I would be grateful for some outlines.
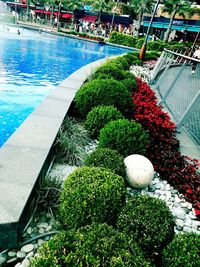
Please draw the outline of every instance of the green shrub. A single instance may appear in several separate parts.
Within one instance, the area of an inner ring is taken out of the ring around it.
[[[39,251],[39,256],[32,261],[34,267],[47,267],[52,266],[57,267],[66,266],[81,267],[86,266],[97,267],[101,266],[108,267],[148,267],[153,266],[147,261],[146,261],[140,249],[135,242],[125,235],[113,229],[112,227],[105,224],[92,224],[92,225],[81,228],[76,232],[72,231],[63,232],[56,236],[46,243],[43,246]]]
[[[135,38],[132,36],[131,36],[117,32],[112,32],[110,35],[109,42],[112,43],[118,44],[131,47],[135,47],[136,43],[136,38]]]
[[[124,158],[115,150],[114,150],[107,148],[99,148],[95,150],[95,151],[88,155],[88,156],[85,161],[85,165],[87,166],[102,167],[109,169],[114,173],[123,177],[125,177],[126,173],[124,162]]]
[[[140,52],[139,51],[136,51],[132,52],[133,56],[137,57],[139,60],[139,56]]]
[[[99,147],[102,148],[106,148],[104,147],[110,148],[116,150],[122,155],[125,157],[132,154],[145,154],[148,142],[148,135],[146,131],[142,129],[142,125],[134,121],[129,121],[125,119],[118,119],[120,120],[112,121],[104,126],[105,127],[100,130],[99,143]]]
[[[148,41],[147,49],[150,51],[162,51],[163,49],[166,45],[163,41],[150,41],[149,43]]]
[[[188,234],[183,234],[175,235],[174,239],[173,240],[163,251],[162,260],[162,265],[160,266],[167,267],[196,267],[200,266],[200,236],[199,234],[191,233],[186,233]]]
[[[130,79],[131,78],[126,78],[128,79],[123,79],[125,80],[121,81],[123,84],[131,93],[134,92],[137,87],[137,85],[136,80]]]
[[[160,52],[153,51],[151,52],[146,52],[145,56],[145,60],[151,60],[156,59],[160,57]]]
[[[77,35],[78,33],[75,31],[71,31],[67,32],[67,34]]]
[[[142,38],[138,38],[136,42],[136,48],[140,49],[144,43],[145,39],[145,37],[140,37]]]
[[[136,90],[137,88],[137,84],[135,76],[130,72],[129,71],[125,71],[124,74],[124,79],[121,81],[123,84],[130,92],[132,95],[132,92]]]
[[[166,43],[166,48],[172,50],[174,50],[179,49],[184,47],[184,44],[180,43],[181,44],[177,43],[172,45],[167,45]]]
[[[85,126],[86,128],[90,133],[93,138],[98,138],[99,134],[99,131],[109,122],[115,120],[124,118],[124,117],[120,111],[116,108],[112,106],[96,106],[98,107],[94,107],[87,115],[85,122]]]
[[[109,61],[108,62],[104,64],[96,70],[96,71],[92,76],[93,80],[94,79],[100,74],[103,74],[112,76],[114,79],[118,80],[122,80],[124,78],[123,75],[123,70],[122,65],[120,68],[118,63],[118,67],[116,64]]]
[[[78,122],[74,119],[67,117],[66,117],[59,131],[54,145],[55,151],[56,159],[58,162],[67,163],[71,165],[81,166],[83,160],[85,159],[86,155],[85,147],[91,140],[89,136],[89,132],[86,130],[82,124]]]
[[[87,114],[93,107],[103,105],[113,105],[124,114],[129,114],[133,107],[133,103],[130,92],[118,81],[112,79],[102,80],[95,79],[88,82],[83,85],[78,91],[75,96],[75,102],[76,108],[78,112],[82,117],[86,117]]]
[[[135,74],[133,74],[129,71],[124,71],[123,73],[124,79],[129,79],[129,78],[135,81],[136,81],[136,77],[133,75]]]
[[[130,235],[136,240],[143,250],[148,256],[153,257],[157,253],[171,241],[174,235],[174,228],[175,224],[174,221],[173,216],[169,209],[163,201],[159,199],[147,196],[140,195],[132,198],[128,201],[123,209],[122,209],[117,222],[117,229]]]
[[[79,32],[78,35],[81,37],[86,37],[87,35],[88,34],[84,33]]]
[[[114,79],[111,75],[102,73],[96,73],[94,74],[93,74],[90,80],[95,79],[103,80],[104,79]]]
[[[137,59],[139,60],[134,60],[133,63],[133,65],[143,66],[141,65],[143,64],[141,60]]]
[[[86,167],[86,166],[75,170],[71,175],[70,174],[64,183],[63,193],[62,191],[61,195],[60,218],[61,225],[66,228],[78,228],[85,225],[90,224],[93,222],[97,222],[101,223],[105,222],[109,224],[115,224],[117,215],[120,209],[123,205],[125,200],[125,183],[123,178],[113,173],[107,169],[95,167]]]
[[[129,65],[127,60],[125,59],[127,58],[125,58],[121,56],[122,57],[118,57],[110,61],[110,63],[111,63],[115,65],[119,68],[120,68],[124,70],[129,70]]]
[[[129,68],[131,66],[133,61],[140,58],[138,58],[139,52],[138,55],[136,55],[132,52],[128,52],[130,53],[125,54],[127,55],[121,56],[126,59],[129,65]]]

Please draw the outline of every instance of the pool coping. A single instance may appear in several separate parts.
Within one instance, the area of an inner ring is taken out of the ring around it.
[[[44,99],[44,100],[29,116],[22,124],[4,144],[0,149],[0,182],[1,186],[0,203],[0,249],[4,249],[18,246],[22,232],[29,219],[30,213],[30,209],[29,205],[35,193],[35,189],[39,179],[38,178],[46,172],[50,164],[51,153],[53,144],[57,135],[59,129],[68,111],[76,93],[89,75],[107,59],[104,58],[91,63],[84,66],[70,75]]]

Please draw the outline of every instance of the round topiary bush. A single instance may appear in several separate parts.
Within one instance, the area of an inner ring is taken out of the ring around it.
[[[129,68],[131,66],[133,61],[137,59],[139,59],[139,55],[138,51],[137,54],[135,54],[131,52],[128,53],[122,57],[126,59],[129,65]]]
[[[98,106],[96,107],[95,107],[88,113],[84,124],[86,128],[90,133],[93,138],[98,138],[99,134],[99,131],[109,122],[115,120],[124,118],[124,117],[120,111],[116,108],[112,106]]]
[[[125,207],[121,211],[117,223],[117,229],[133,237],[141,247],[146,255],[153,257],[164,247],[171,241],[174,235],[174,227],[175,225],[173,216],[171,212],[167,206],[166,206],[165,202],[159,199],[147,196],[140,195],[132,198],[126,203]]]
[[[127,58],[125,58],[121,56],[122,57],[118,57],[116,58],[111,60],[110,63],[111,63],[117,66],[118,69],[127,70],[129,70],[130,67],[127,60],[125,59]]]
[[[133,103],[130,93],[121,82],[111,79],[100,80],[96,79],[97,80],[92,80],[84,84],[78,91],[75,96],[75,105],[77,110],[82,117],[86,117],[87,113],[94,107],[102,105],[113,105],[124,114],[130,114],[131,109],[132,111]]]
[[[81,228],[76,231],[72,231],[62,232],[44,244],[42,248],[39,250],[39,254],[36,258],[32,260],[32,266],[36,267],[63,266],[72,266],[81,267],[85,266],[92,267],[102,266],[107,267],[148,267],[152,266],[144,257],[140,249],[135,242],[125,235],[115,230],[106,224],[93,224]]]
[[[137,89],[137,84],[135,76],[130,72],[128,71],[124,71],[124,79],[121,81],[123,84],[131,93]]]
[[[100,148],[89,154],[85,161],[85,165],[87,166],[102,167],[109,169],[116,174],[121,175],[119,176],[125,177],[126,173],[124,161],[124,158],[115,150],[113,150],[108,148],[104,148],[100,149]]]
[[[133,74],[129,71],[124,71],[123,74],[124,75],[124,79],[131,79],[135,81],[136,83],[136,78],[134,74]],[[123,81],[122,80],[122,82],[123,82]]]
[[[110,148],[116,150],[122,155],[125,157],[132,154],[145,154],[147,148],[147,144],[149,143],[147,131],[143,130],[142,125],[134,121],[129,121],[125,119],[118,119],[120,120],[112,121],[104,126],[105,127],[100,130],[99,141],[99,147],[102,148]]]
[[[106,79],[114,79],[111,75],[102,73],[97,73],[96,75],[96,73],[92,76],[91,80],[94,79],[103,79],[101,80]]]
[[[161,266],[164,267],[181,267],[185,266],[190,267],[196,267],[200,266],[200,236],[199,234],[191,233],[185,233],[187,234],[183,234],[175,235],[173,241],[163,250],[162,257],[162,262]]]
[[[118,80],[122,80],[124,78],[123,75],[123,69],[121,66],[119,69],[119,65],[117,66],[116,64],[109,61],[108,62],[104,64],[96,70],[97,71],[93,74],[92,78],[95,79],[97,74],[97,77],[100,73],[103,74],[109,75],[113,77],[114,79]]]
[[[129,78],[125,79],[122,81],[123,84],[131,93],[134,92],[137,87],[137,85],[136,81]]]
[[[68,228],[78,228],[85,225],[90,224],[93,222],[105,222],[109,224],[115,224],[118,213],[120,209],[123,205],[125,200],[125,183],[123,178],[115,174],[107,169],[95,167],[85,167],[76,169],[71,175],[70,174],[64,183],[64,187],[61,194],[60,217],[60,221],[63,227]]]

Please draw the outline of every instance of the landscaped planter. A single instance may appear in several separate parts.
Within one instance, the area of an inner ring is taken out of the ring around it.
[[[101,166],[89,168],[90,167],[84,167],[77,170],[70,176],[70,180],[65,182],[65,192],[62,196],[62,207],[66,212],[66,216],[61,216],[64,232],[50,241],[43,247],[38,261],[35,266],[49,266],[54,264],[58,261],[65,261],[65,263],[72,263],[77,256],[81,267],[82,262],[89,260],[88,265],[95,266],[101,262],[103,258],[107,259],[111,256],[113,262],[120,266],[134,266],[132,259],[127,257],[119,258],[124,254],[120,254],[116,260],[112,253],[112,247],[109,242],[106,248],[106,255],[99,256],[102,251],[101,247],[106,243],[104,237],[100,233],[105,229],[112,233],[110,238],[116,241],[115,237],[115,232],[107,226],[92,226],[92,232],[87,229],[91,226],[75,231],[73,225],[77,228],[87,222],[94,222],[98,223],[98,217],[102,221],[105,217],[107,223],[115,225],[116,214],[111,214],[113,219],[110,222],[109,213],[110,209],[115,198],[119,201],[119,211],[116,207],[115,211],[120,212],[121,208],[125,203],[124,199],[123,178],[114,174],[116,167],[109,171],[104,169],[98,172],[99,167],[111,168],[116,163],[106,164],[111,162],[112,153],[106,152],[107,159]],[[179,153],[179,147],[175,137],[175,125],[169,119],[168,115],[163,113],[161,108],[157,107],[157,101],[155,95],[147,84],[139,79],[137,79],[137,88],[133,89],[132,96],[134,107],[131,106],[133,113],[129,107],[125,113],[129,119],[133,117],[137,122],[133,123],[135,132],[141,131],[136,140],[128,138],[129,129],[132,132],[131,128],[125,119],[121,119],[117,128],[112,118],[100,131],[100,141],[97,145],[115,145],[115,149],[126,155],[128,146],[139,149],[153,161],[154,167],[162,173],[166,171],[169,176],[172,166],[164,165],[165,158],[160,166],[157,156],[162,150],[156,147],[156,141],[163,145],[166,151],[172,149],[179,156],[175,160],[183,159]],[[122,213],[118,224],[118,228],[127,234],[127,240],[131,241],[132,235],[129,234],[132,230],[138,242],[144,251],[146,256],[146,261],[139,261],[135,266],[155,266],[149,262],[148,256],[157,264],[157,256],[161,257],[162,249],[172,240],[174,233],[174,227],[173,216],[162,200],[156,200],[155,198],[140,196],[141,197],[132,199],[137,208],[133,210],[134,217],[129,212],[128,204]],[[88,95],[84,94],[82,101],[78,107],[75,96],[75,109],[69,114],[77,116],[76,110],[79,108],[79,116],[83,101],[88,109],[84,117],[87,113],[95,104]],[[74,250],[72,239],[76,237],[78,238],[77,234],[81,236],[81,244],[78,250],[71,259],[69,252]],[[196,165],[190,164],[183,160],[181,163],[186,164],[181,166],[192,172],[195,179],[196,171]],[[117,130],[115,134],[115,129],[119,128],[127,139],[120,143],[121,138],[116,138],[116,142],[113,142],[113,135],[118,136]],[[128,187],[126,189],[129,193],[130,197],[141,192]],[[86,254],[82,252],[84,239],[90,244]],[[176,218],[179,223],[180,217],[185,215],[178,208],[176,211]],[[167,180],[179,188],[173,175]],[[97,236],[101,237],[97,245],[91,237]],[[124,73],[123,66],[118,63],[118,69],[122,69],[120,75]],[[113,179],[115,179],[115,190],[112,190]],[[105,98],[105,94],[98,94],[99,97]],[[170,189],[170,185],[165,182],[166,188]],[[171,192],[167,192],[166,199],[171,195]],[[104,79],[111,79],[107,73]],[[156,177],[157,185],[162,183]],[[86,219],[81,218],[82,211]],[[87,107],[87,103],[91,103],[91,107]],[[101,205],[105,208],[103,210],[99,209]],[[68,211],[68,200],[70,204],[70,208]],[[154,214],[160,215],[154,219]],[[150,136],[150,143],[146,141]],[[138,220],[138,211],[140,215],[140,220]],[[114,247],[118,248],[118,241]],[[95,246],[95,255],[93,255],[93,250]],[[110,99],[115,97],[114,92]],[[145,224],[143,218],[143,213],[145,216]],[[145,194],[145,189],[140,193]],[[69,226],[73,231],[68,231]],[[135,248],[138,252],[137,257],[141,253]],[[89,255],[86,260],[84,255]],[[90,243],[90,237],[92,241],[93,246]],[[148,129],[149,135],[145,134]],[[190,192],[191,194],[195,195],[195,192]],[[109,128],[112,129],[109,135]],[[123,223],[128,220],[130,223]],[[167,141],[171,141],[169,146]],[[149,189],[153,186],[153,181]],[[110,266],[110,259],[108,265],[104,266]],[[129,249],[126,253],[129,255]],[[139,140],[142,135],[143,139]],[[111,181],[108,180],[110,175]],[[119,235],[122,240],[123,236]],[[124,142],[128,143],[124,146]],[[107,186],[109,190],[105,190]],[[93,176],[94,171],[96,176]],[[150,253],[148,248],[151,248]],[[181,170],[177,168],[176,171]]]

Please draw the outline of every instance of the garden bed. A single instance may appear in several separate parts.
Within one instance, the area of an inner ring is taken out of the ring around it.
[[[199,183],[198,162],[194,160],[189,160],[181,155],[179,144],[176,138],[176,127],[167,114],[163,112],[162,107],[158,105],[156,96],[147,83],[128,72],[131,65],[140,64],[137,53],[130,53],[118,59],[110,60],[99,68],[81,88],[76,94],[69,116],[75,117],[79,120],[78,127],[74,133],[76,125],[64,124],[60,131],[55,144],[57,160],[61,159],[67,164],[81,166],[71,173],[65,181],[62,188],[58,215],[57,219],[59,223],[58,229],[62,232],[43,245],[38,255],[32,262],[32,266],[61,266],[66,263],[75,266],[111,266],[143,266],[198,266],[200,262],[198,254],[200,237],[198,230],[199,225],[197,222],[193,233],[189,233],[175,234],[174,227],[178,225],[182,233],[181,217],[187,214],[198,222],[197,218],[192,211],[196,211],[197,216],[200,209],[199,196]],[[148,189],[136,190],[127,185],[125,170],[122,159],[131,154],[142,154],[151,160],[156,171],[160,174]],[[176,206],[176,216],[166,204],[166,199],[170,199],[174,189],[173,203],[184,203],[182,207],[189,210],[185,214]],[[87,144],[91,142],[90,137],[98,140],[88,153]],[[180,199],[178,195],[184,199],[176,202],[175,198]],[[87,128],[83,132],[83,124]],[[85,136],[79,136],[84,132]]]

